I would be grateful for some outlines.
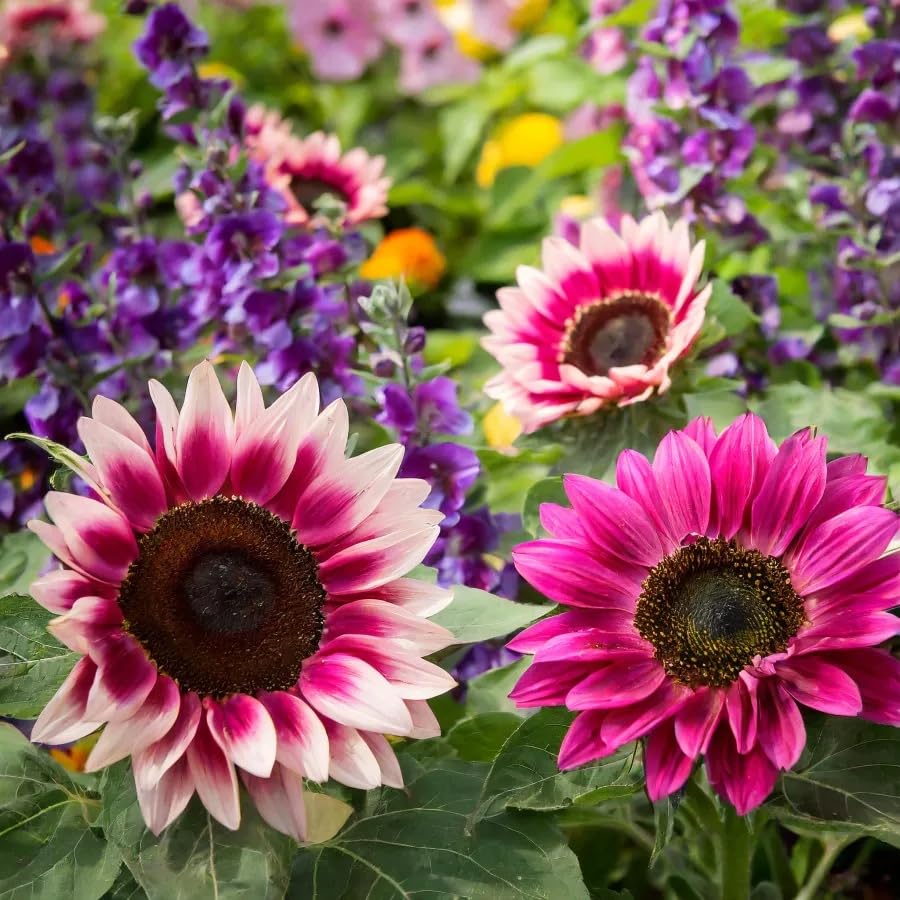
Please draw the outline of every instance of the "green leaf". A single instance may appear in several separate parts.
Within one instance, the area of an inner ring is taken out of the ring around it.
[[[505,807],[544,811],[562,809],[579,800],[592,803],[628,796],[639,790],[642,779],[641,767],[635,763],[635,751],[629,747],[596,762],[569,772],[560,772],[557,761],[560,745],[575,716],[564,708],[544,708],[534,715],[521,721],[519,726],[509,737],[494,760],[483,787],[476,814],[479,819],[491,815]]]
[[[491,670],[471,680],[468,684],[466,698],[466,710],[471,715],[496,712],[513,712],[521,717],[525,711],[518,710],[508,696],[516,683],[530,663],[530,658],[524,657],[509,665]]]
[[[761,58],[761,59],[745,61],[743,67],[754,86],[759,87],[785,80],[793,76],[800,66],[796,60],[781,58]]]
[[[49,552],[37,536],[32,532],[27,530],[4,535],[0,541],[0,596],[11,594],[23,594],[28,591],[32,583],[49,558]]]
[[[439,116],[439,127],[443,140],[444,154],[444,180],[448,183],[454,182],[468,162],[476,146],[480,142],[490,115],[490,108],[476,96],[443,109]]]
[[[453,588],[454,602],[430,619],[451,631],[459,644],[467,644],[505,636],[537,620],[555,608],[548,605],[524,604],[508,600],[478,589],[456,584]]]
[[[464,719],[456,723],[446,735],[447,742],[454,748],[461,759],[484,762],[491,762],[509,737],[519,726],[522,720],[520,716],[506,712],[494,712]]]
[[[795,770],[784,773],[781,782],[782,796],[767,805],[790,813],[801,820],[835,830],[846,828],[860,830],[900,847],[900,729],[870,723],[858,718],[830,717],[814,714],[807,720],[807,746]]]
[[[713,282],[713,288],[708,307],[707,315],[715,318],[722,326],[724,330],[724,338],[742,334],[755,325],[759,321],[758,317],[745,302],[736,295],[725,281],[718,279]]]
[[[100,805],[98,796],[75,781],[43,751],[30,744],[18,730],[9,725],[0,724],[0,891],[3,897],[37,900],[97,900],[112,887],[121,864],[119,853],[92,830]]]
[[[577,860],[551,818],[504,810],[476,821],[473,815],[481,799],[483,786],[491,767],[482,763],[441,759],[435,768],[421,774],[409,760],[405,767],[406,787],[403,791],[386,789],[373,796],[365,814],[348,826],[333,842],[301,850],[296,860],[287,900],[333,900],[337,898],[367,898],[371,900],[406,900],[415,896],[464,897],[468,900],[588,900]]]
[[[289,877],[290,860],[296,848],[295,842],[264,824],[248,801],[242,803],[242,822],[238,831],[231,831],[213,821],[196,797],[182,815],[157,838],[145,828],[136,799],[133,778],[127,762],[107,770],[102,787],[104,806],[99,822],[108,840],[117,847],[135,880],[151,900],[282,900]]]
[[[52,458],[62,465],[81,477],[99,492],[103,491],[97,484],[91,474],[86,457],[78,455],[67,447],[56,442],[27,433],[17,433],[6,435],[7,440],[24,440],[34,444],[42,449]]]
[[[651,866],[655,863],[673,836],[676,813],[676,806],[671,797],[667,797],[653,805],[655,832],[654,844],[650,860]]]
[[[544,479],[533,485],[526,495],[523,508],[523,529],[534,537],[539,535],[541,528],[539,515],[540,505],[547,502],[568,505],[568,499],[564,491],[562,476],[556,476]]]
[[[0,599],[0,715],[22,718],[35,717],[53,696],[80,656],[65,647],[46,631],[46,626],[52,615],[28,596],[10,595]]]

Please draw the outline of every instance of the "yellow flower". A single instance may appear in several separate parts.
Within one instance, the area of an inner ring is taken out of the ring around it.
[[[476,171],[476,180],[481,187],[486,188],[492,185],[499,171],[505,168],[516,166],[535,167],[563,144],[564,136],[562,123],[558,118],[544,113],[526,113],[518,116],[501,125],[484,145]]]
[[[506,412],[502,404],[498,402],[488,411],[483,420],[482,427],[486,440],[489,446],[502,452],[513,452],[513,444],[522,431],[521,422],[515,417]]]
[[[423,288],[432,288],[439,282],[446,268],[446,261],[429,232],[417,227],[394,230],[384,237],[368,260],[361,266],[360,273],[364,278],[372,280],[403,277],[413,285]]]
[[[866,23],[862,11],[855,11],[844,14],[833,21],[829,27],[827,33],[830,40],[835,43],[839,43],[848,38],[855,38],[861,41],[867,41],[873,36],[873,32]]]
[[[481,40],[469,30],[465,29],[455,32],[454,36],[459,50],[464,55],[479,61],[487,61],[498,55],[497,49],[491,45]]]
[[[511,13],[509,20],[510,26],[516,30],[521,31],[530,28],[539,23],[547,11],[549,4],[549,0],[522,0]]]
[[[246,80],[244,75],[225,63],[212,61],[198,65],[197,70],[201,78],[222,78],[227,79],[233,83],[236,88],[240,88],[244,87]]]

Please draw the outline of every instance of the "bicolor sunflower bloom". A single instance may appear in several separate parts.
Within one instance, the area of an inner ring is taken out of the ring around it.
[[[384,174],[385,159],[381,156],[372,157],[364,149],[357,147],[344,154],[337,136],[318,132],[301,139],[293,134],[289,125],[275,113],[257,105],[248,110],[245,125],[247,133],[246,140],[249,156],[262,164],[269,184],[281,194],[287,205],[286,219],[289,224],[305,225],[316,220],[315,202],[325,194],[330,194],[344,203],[346,209],[344,221],[349,226],[384,216],[387,211],[387,197],[391,182]]]
[[[423,559],[436,537],[441,513],[419,507],[430,491],[425,480],[395,478],[404,450],[392,444],[346,460],[348,412],[340,399],[320,412],[315,376],[308,374],[267,409],[250,366],[240,366],[234,417],[211,365],[206,361],[192,371],[181,412],[164,386],[152,381],[149,389],[158,414],[154,449],[124,407],[101,397],[77,428],[92,462],[82,470],[98,499],[51,491],[44,501],[54,524],[34,520],[29,524],[63,565],[32,585],[33,597],[58,616],[48,626],[53,635],[83,656],[35,723],[31,738],[42,743],[69,743],[105,726],[84,765],[92,772],[131,755],[140,809],[149,828],[157,834],[179,815],[195,792],[214,818],[232,830],[240,825],[238,775],[265,821],[301,841],[306,831],[301,779],[335,779],[353,787],[402,786],[400,768],[385,734],[424,738],[440,732],[426,701],[454,685],[448,674],[422,657],[451,643],[451,634],[426,618],[450,602],[449,592],[402,576]]]
[[[524,265],[517,270],[518,287],[501,288],[497,294],[501,309],[486,313],[484,320],[492,334],[483,339],[483,345],[500,363],[503,370],[485,385],[487,395],[503,402],[508,412],[522,421],[526,434],[562,417],[591,415],[604,406],[633,404],[670,388],[670,367],[688,352],[703,323],[711,287],[697,289],[704,256],[704,242],[691,247],[686,223],[681,219],[671,229],[662,213],[655,213],[638,223],[628,216],[621,218],[621,237],[600,217],[583,224],[578,248],[561,237],[547,237],[543,243],[543,271]]]
[[[899,633],[900,620],[887,611],[897,604],[900,587],[900,553],[885,553],[898,529],[898,515],[882,506],[886,479],[866,474],[866,458],[852,455],[826,463],[826,439],[806,428],[776,447],[760,418],[748,413],[717,436],[708,420],[699,419],[662,439],[652,463],[631,449],[619,456],[615,486],[573,474],[563,481],[571,508],[545,503],[539,513],[550,538],[524,543],[513,552],[517,569],[532,585],[571,609],[527,628],[508,645],[535,658],[510,695],[523,707],[564,705],[578,713],[562,744],[558,764],[565,770],[606,756],[635,739],[645,738],[644,760],[649,796],[655,801],[681,788],[702,755],[712,787],[742,815],[763,803],[780,773],[796,764],[806,740],[801,707],[900,726],[900,661],[878,645]]]

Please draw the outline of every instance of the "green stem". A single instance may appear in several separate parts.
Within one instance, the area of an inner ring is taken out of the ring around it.
[[[837,857],[846,846],[852,842],[853,838],[841,837],[823,841],[823,852],[818,862],[806,881],[795,896],[794,900],[813,900],[820,895],[819,888],[830,872]]]
[[[749,900],[751,883],[751,864],[754,846],[749,820],[738,815],[730,805],[725,808],[723,825],[720,834],[719,878],[721,889],[721,896],[730,900]]]
[[[782,896],[786,898],[794,897],[797,890],[797,885],[783,841],[777,825],[773,820],[766,824],[762,832],[761,842],[768,861],[772,879],[780,888]]]

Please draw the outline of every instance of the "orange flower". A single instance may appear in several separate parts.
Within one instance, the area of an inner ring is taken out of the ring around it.
[[[39,235],[36,235],[30,238],[30,245],[33,252],[38,255],[49,255],[56,252],[56,247],[51,241]]]
[[[384,237],[368,260],[362,265],[360,272],[364,278],[372,280],[403,277],[413,285],[422,288],[433,288],[440,280],[446,268],[446,261],[429,232],[417,227],[393,230]]]

